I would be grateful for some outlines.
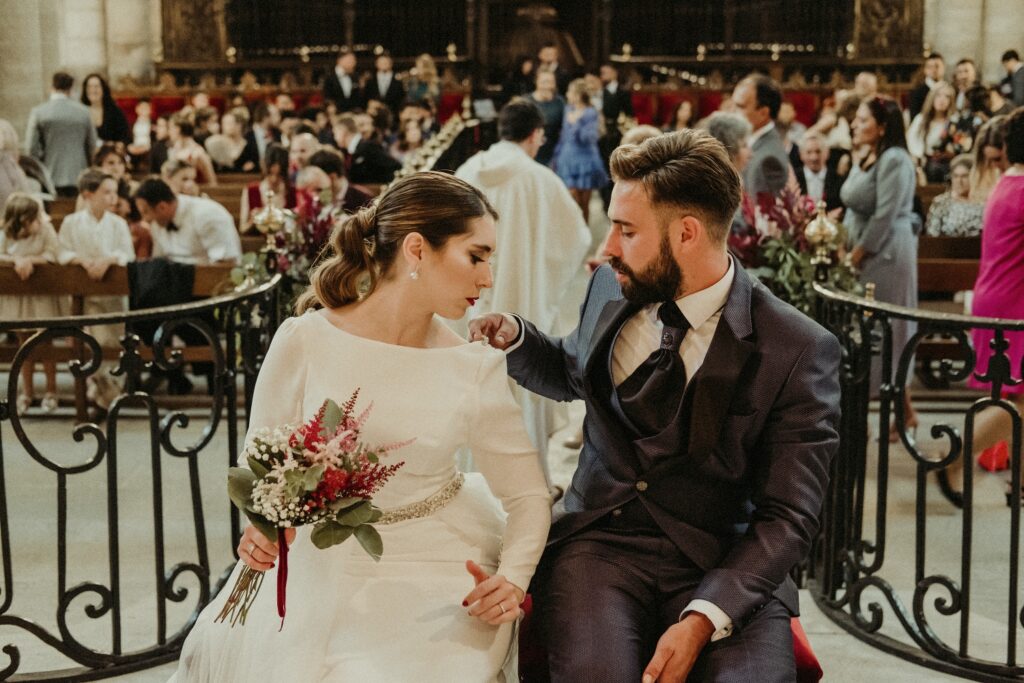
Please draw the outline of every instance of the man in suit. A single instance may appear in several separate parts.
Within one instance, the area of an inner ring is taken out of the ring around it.
[[[910,92],[908,105],[911,121],[921,112],[925,100],[932,89],[944,80],[946,66],[941,54],[932,52],[926,59],[923,68],[924,80]]]
[[[355,54],[350,50],[346,48],[338,54],[335,68],[329,71],[325,76],[323,92],[324,99],[334,102],[339,113],[365,108],[366,102],[363,91],[358,82],[355,74],[357,63]]]
[[[386,184],[392,181],[396,172],[401,168],[401,164],[377,141],[365,138],[360,134],[355,117],[350,114],[344,114],[338,117],[333,127],[336,145],[345,157],[348,177],[353,183],[370,184]]]
[[[1024,67],[1016,50],[1008,50],[1001,56],[1001,62],[1008,75],[1000,83],[1000,91],[1006,99],[1012,102],[1015,107],[1024,106]]]
[[[393,61],[390,55],[386,53],[382,53],[375,58],[375,74],[368,80],[364,89],[366,101],[375,100],[385,103],[396,118],[405,99],[405,90],[403,84],[395,76],[393,69]]]
[[[733,101],[737,111],[747,118],[753,129],[750,139],[752,154],[744,173],[744,190],[755,202],[760,193],[776,194],[785,186],[789,178],[790,163],[782,137],[776,129],[774,121],[778,114],[782,100],[780,88],[774,80],[762,74],[752,74],[738,83],[733,92]]]
[[[793,168],[802,193],[817,202],[823,199],[829,211],[842,206],[840,191],[844,178],[840,177],[835,167],[827,165],[830,152],[828,143],[820,133],[813,131],[805,134],[798,144],[799,156],[799,164]]]
[[[544,72],[554,74],[556,79],[557,94],[563,95],[566,93],[568,85],[571,79],[571,74],[560,63],[560,52],[558,46],[554,43],[547,43],[542,46],[538,52],[538,73]]]
[[[833,335],[770,293],[729,256],[726,244],[731,219],[740,201],[740,180],[724,147],[702,131],[686,130],[619,147],[610,160],[616,184],[610,211],[609,264],[598,269],[591,279],[577,328],[563,339],[540,334],[530,323],[506,314],[490,314],[471,323],[471,336],[507,350],[509,374],[525,388],[557,400],[585,400],[584,445],[571,486],[554,511],[549,543],[532,588],[546,640],[552,681],[652,681],[781,682],[796,679],[789,618],[797,611],[797,591],[788,574],[806,555],[817,528],[830,465],[838,444],[840,346]]]
[[[346,175],[343,155],[332,148],[325,148],[318,151],[311,156],[307,167],[298,175],[297,182],[298,189],[309,189],[314,191],[322,197],[326,189],[330,194],[332,206],[347,214],[354,213],[359,209],[372,203],[373,197],[361,188],[349,182]],[[307,174],[306,178],[303,174],[311,169],[317,169],[323,173],[324,179],[314,174]],[[322,184],[325,177],[328,184]]]
[[[262,168],[267,146],[276,142],[280,142],[280,133],[277,127],[281,120],[279,111],[274,104],[262,102],[256,106],[253,115],[253,121],[252,128],[245,134],[246,146],[242,154],[246,158],[258,158],[258,168]]]
[[[72,76],[64,72],[56,72],[52,78],[52,91],[48,101],[33,108],[29,116],[25,144],[30,154],[46,166],[59,195],[72,197],[76,195],[78,178],[82,171],[89,167],[92,154],[96,147],[97,135],[88,107],[69,98],[74,81]]]
[[[622,136],[619,127],[619,117],[623,114],[628,117],[633,117],[633,110],[630,92],[620,83],[618,69],[613,63],[605,63],[600,66],[599,75],[602,84],[601,97],[601,110],[605,123],[605,132],[598,142],[599,150],[607,171],[609,167],[609,161],[612,151],[619,145]],[[609,206],[612,186],[609,182],[601,191],[602,200],[606,209]]]

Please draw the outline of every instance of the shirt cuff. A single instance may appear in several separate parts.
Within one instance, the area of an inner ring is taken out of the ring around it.
[[[503,313],[502,315],[507,319],[515,322],[518,328],[518,333],[516,338],[505,350],[506,354],[513,352],[523,344],[525,336],[524,333],[524,324],[522,319],[518,316],[514,314]]]
[[[697,612],[707,617],[712,623],[715,628],[715,632],[711,635],[711,642],[717,641],[732,635],[733,629],[733,624],[731,618],[720,608],[711,602],[700,599],[693,599],[681,613],[679,619],[681,620],[688,612]]]

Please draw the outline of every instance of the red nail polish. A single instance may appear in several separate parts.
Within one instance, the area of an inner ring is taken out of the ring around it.
[[[462,602],[462,606],[464,607],[468,607],[469,602],[465,600]]]

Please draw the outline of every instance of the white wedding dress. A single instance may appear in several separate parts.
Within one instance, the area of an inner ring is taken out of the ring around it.
[[[284,321],[276,334],[256,383],[250,429],[303,421],[312,416],[327,397],[342,403],[359,387],[358,410],[374,403],[362,435],[369,444],[414,440],[383,462],[406,462],[374,500],[384,510],[421,502],[456,478],[455,452],[467,445],[480,472],[466,474],[463,486],[448,504],[426,516],[377,527],[383,537],[384,557],[375,563],[354,539],[323,551],[311,544],[308,528],[300,528],[290,550],[286,621],[282,631],[276,608],[276,569],[269,570],[244,626],[214,622],[241,568],[240,562],[223,590],[202,612],[184,645],[174,683],[247,681],[460,682],[516,681],[516,625],[493,627],[469,615],[461,603],[475,584],[463,565],[469,558],[526,590],[542,551],[550,523],[550,503],[545,482],[508,385],[504,354],[480,343],[425,349],[397,346],[355,336],[336,327],[318,311]]]

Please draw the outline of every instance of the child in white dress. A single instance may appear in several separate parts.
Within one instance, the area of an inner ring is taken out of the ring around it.
[[[12,267],[20,279],[27,280],[32,276],[36,264],[57,262],[62,252],[55,230],[36,199],[27,194],[18,192],[10,195],[5,205],[0,242],[0,267]],[[60,317],[66,313],[67,307],[61,298],[53,295],[0,295],[0,320],[27,320]],[[22,386],[16,400],[17,413],[22,416],[34,400],[33,380],[35,361],[31,360],[22,366]],[[55,361],[43,360],[46,388],[40,405],[44,412],[52,412],[58,407]],[[33,333],[27,331],[18,333],[19,346],[25,344]]]

